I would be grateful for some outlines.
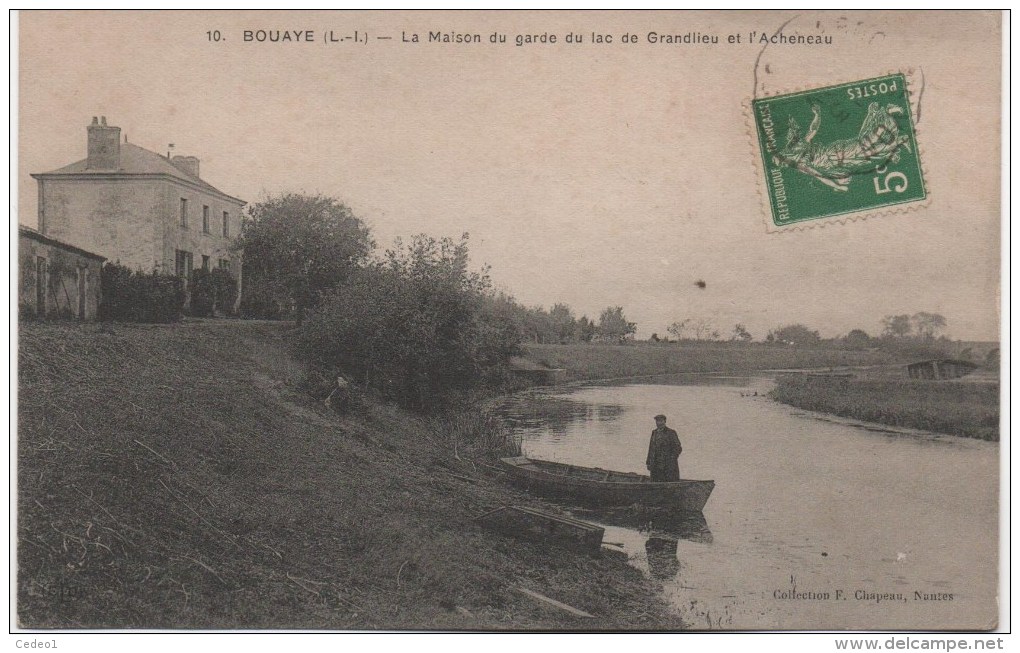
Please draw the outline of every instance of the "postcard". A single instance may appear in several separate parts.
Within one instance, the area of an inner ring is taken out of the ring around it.
[[[23,629],[510,631],[990,631],[1000,627],[1000,444],[1001,14],[989,11],[27,11],[17,14],[18,428],[16,450],[16,627]]]

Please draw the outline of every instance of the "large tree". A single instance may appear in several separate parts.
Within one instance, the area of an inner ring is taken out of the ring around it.
[[[927,340],[933,340],[947,324],[945,317],[939,314],[924,312],[918,312],[911,316],[910,320],[913,325],[915,333],[920,337]]]
[[[849,347],[856,348],[865,348],[870,342],[870,337],[863,329],[853,329],[844,338],[845,342]]]
[[[882,319],[883,331],[883,335],[889,337],[901,337],[910,336],[912,329],[911,319],[909,315],[904,314],[900,315],[890,315],[886,316]]]
[[[622,307],[618,306],[614,307],[608,307],[602,311],[598,326],[598,332],[603,339],[610,341],[618,341],[622,340],[627,336],[636,332],[636,324],[632,322],[628,322],[624,316]]]
[[[771,334],[774,341],[796,346],[813,345],[817,344],[821,341],[819,332],[808,327],[802,324],[792,324],[776,328]]]
[[[591,342],[597,333],[598,327],[593,320],[589,319],[585,314],[578,321],[579,342]]]
[[[374,247],[369,228],[343,203],[332,197],[291,193],[269,198],[248,208],[236,246],[243,251],[244,294],[249,310],[259,313],[287,313],[293,308],[300,322],[306,311],[318,303],[321,294],[350,277],[352,272],[367,261]]]
[[[562,303],[558,303],[553,306],[549,312],[550,320],[560,343],[575,342],[580,339],[578,324],[573,312],[568,305]]]

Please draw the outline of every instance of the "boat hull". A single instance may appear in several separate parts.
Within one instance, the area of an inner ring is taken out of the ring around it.
[[[675,482],[652,482],[648,476],[534,460],[525,457],[501,458],[501,464],[511,480],[529,491],[547,496],[569,497],[587,503],[609,506],[626,506],[635,504],[668,508],[689,512],[702,512],[715,485],[713,480],[682,480]]]

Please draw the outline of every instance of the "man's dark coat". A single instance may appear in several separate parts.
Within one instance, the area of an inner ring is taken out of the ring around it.
[[[683,450],[676,431],[668,427],[654,429],[651,436],[646,464],[650,472],[652,481],[663,482],[679,480],[678,457]]]

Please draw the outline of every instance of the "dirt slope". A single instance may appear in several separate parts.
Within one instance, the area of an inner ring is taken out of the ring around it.
[[[339,418],[295,389],[301,369],[286,353],[287,325],[233,321],[202,321],[170,326],[21,324],[19,337],[18,518],[18,616],[21,627],[46,628],[553,629],[672,629],[682,625],[656,597],[652,583],[617,558],[586,558],[490,534],[475,527],[472,517],[503,504],[536,502],[508,488],[487,467],[454,458],[454,443],[445,428],[390,407],[371,405],[354,415]],[[583,620],[542,605],[514,590],[521,585],[597,615],[595,620]]]

